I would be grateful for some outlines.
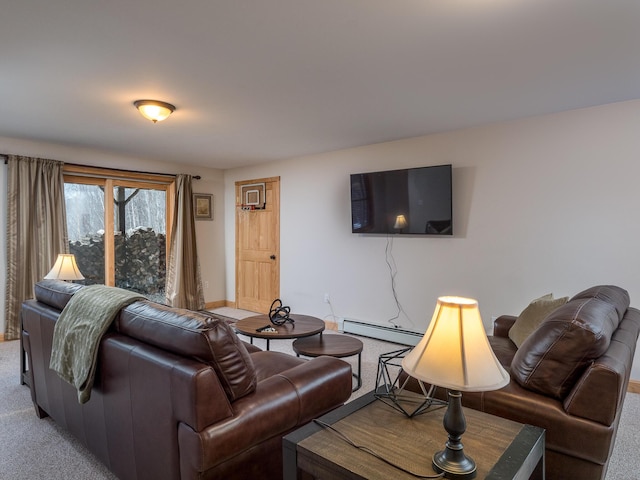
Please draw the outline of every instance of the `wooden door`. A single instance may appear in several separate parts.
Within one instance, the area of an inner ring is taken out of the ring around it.
[[[279,297],[280,268],[279,253],[279,191],[280,181],[279,177],[236,182],[236,308],[268,314],[272,301]]]

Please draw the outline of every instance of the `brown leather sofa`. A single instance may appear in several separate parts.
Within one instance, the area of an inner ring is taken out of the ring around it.
[[[495,354],[511,376],[510,384],[499,390],[479,393],[465,392],[461,398],[464,406],[522,423],[539,426],[546,430],[546,480],[604,479],[614,444],[640,329],[640,311],[630,307],[629,295],[625,290],[614,286],[596,286],[577,294],[564,305],[552,311],[518,348],[509,337],[509,331],[518,317],[504,315],[494,321],[494,334],[488,338]],[[438,389],[437,396],[444,398],[446,391]],[[416,390],[417,383],[408,387]]]
[[[46,279],[35,286],[36,299],[26,301],[22,306],[23,342],[29,365],[27,377],[36,411],[40,417],[48,415],[77,438],[121,479],[277,479],[282,477],[282,436],[322,414],[344,403],[351,395],[351,366],[337,358],[319,357],[308,361],[278,352],[262,351],[241,341],[224,319],[140,300],[122,309],[100,344],[95,382],[88,403],[80,404],[74,387],[60,379],[49,366],[54,325],[62,309],[80,286]]]

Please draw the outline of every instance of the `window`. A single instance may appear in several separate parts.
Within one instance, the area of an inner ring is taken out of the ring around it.
[[[173,204],[174,186],[173,177],[162,176],[75,166],[65,166],[65,198],[69,251],[75,255],[81,272],[85,277],[84,284],[106,284],[141,293],[156,301],[164,302],[167,252],[171,210],[168,206]]]

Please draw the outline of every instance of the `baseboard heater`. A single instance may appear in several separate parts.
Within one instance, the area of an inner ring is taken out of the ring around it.
[[[343,332],[353,334],[409,346],[414,346],[419,342],[423,335],[422,334],[398,328],[394,328],[385,326],[366,323],[349,319],[344,319],[343,324]]]

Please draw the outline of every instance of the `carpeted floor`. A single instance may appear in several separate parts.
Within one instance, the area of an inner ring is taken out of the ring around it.
[[[27,387],[19,385],[19,341],[0,342],[0,478],[8,480],[33,480],[37,479],[58,480],[113,480],[117,478],[77,441],[48,418],[40,420],[36,417]],[[637,454],[640,449],[640,394],[627,394],[619,431],[606,480],[640,480],[640,461]],[[375,388],[378,355],[402,348],[397,345],[376,340],[359,337],[365,343],[362,357],[363,387],[352,395],[351,400]],[[271,341],[271,349],[292,354],[291,340]],[[355,371],[357,356],[344,359],[351,363]],[[255,345],[265,349],[264,341],[256,338]],[[226,311],[227,316],[236,314],[232,311]],[[325,334],[340,334],[329,331]]]
[[[221,307],[210,311],[212,311],[218,315],[232,319],[238,320],[252,316],[258,315],[257,313],[246,310],[235,309],[228,307]]]
[[[50,419],[38,419],[31,401],[29,388],[19,385],[19,341],[0,342],[0,478],[8,480],[32,480],[39,479],[60,480],[117,479],[100,462],[69,434],[60,428]]]

